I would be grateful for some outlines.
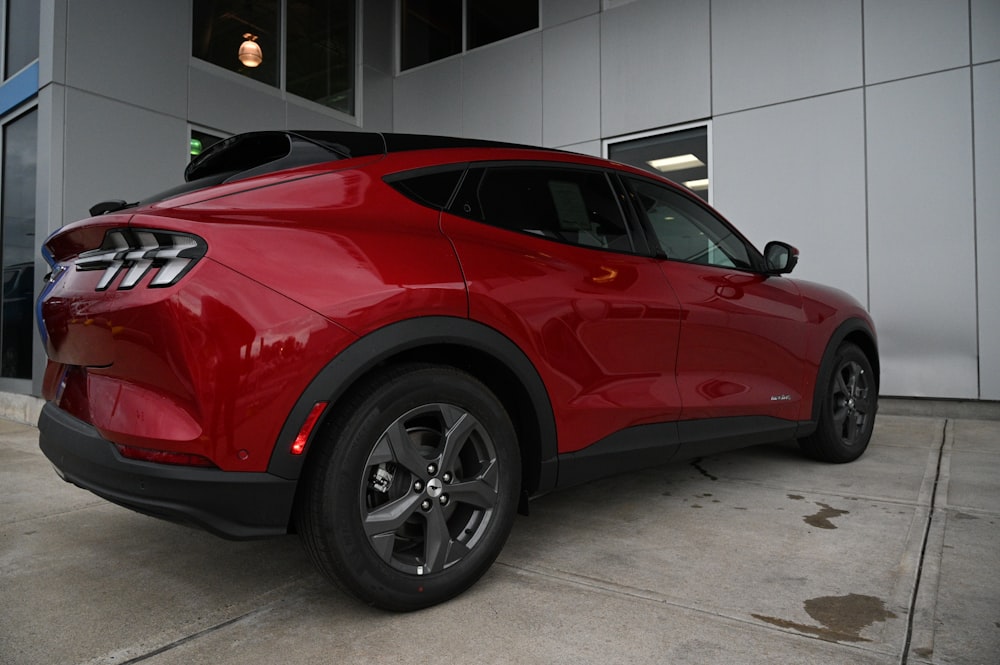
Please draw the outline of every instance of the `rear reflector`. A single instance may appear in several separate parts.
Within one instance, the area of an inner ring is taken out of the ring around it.
[[[290,449],[291,454],[296,455],[300,455],[303,453],[309,438],[319,419],[329,402],[316,402],[308,415]]]
[[[120,454],[126,458],[139,461],[182,466],[205,467],[216,467],[214,463],[207,458],[196,454],[154,450],[119,444],[115,444]]]

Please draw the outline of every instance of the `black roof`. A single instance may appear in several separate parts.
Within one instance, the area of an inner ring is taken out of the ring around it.
[[[235,135],[214,144],[190,162],[185,171],[186,182],[224,174],[231,178],[238,175],[239,179],[290,168],[340,159],[405,151],[431,149],[481,147],[542,149],[531,146],[478,139],[414,134],[338,131],[292,131],[283,130],[253,132]]]
[[[514,148],[547,150],[539,147],[494,141],[443,136],[353,131],[302,131],[274,130],[238,134],[215,143],[190,162],[184,172],[185,183],[142,200],[130,203],[119,199],[102,201],[90,208],[90,215],[98,215],[161,201],[178,195],[225,182],[235,181],[281,170],[344,159],[414,150],[456,148]]]

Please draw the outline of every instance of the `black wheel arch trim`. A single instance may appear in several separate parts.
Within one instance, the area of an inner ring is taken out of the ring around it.
[[[840,324],[831,335],[827,343],[820,365],[814,390],[811,416],[813,425],[819,422],[820,412],[829,380],[833,371],[836,354],[841,345],[850,337],[860,334],[865,338],[868,348],[860,347],[868,358],[875,375],[875,385],[877,391],[880,381],[880,366],[877,349],[877,338],[871,326],[864,320],[860,318],[850,318]]]
[[[268,473],[292,480],[300,478],[311,445],[320,427],[314,429],[303,454],[292,455],[291,447],[314,405],[319,402],[329,402],[324,418],[353,384],[378,365],[395,356],[424,347],[446,345],[462,346],[487,355],[504,365],[520,382],[535,412],[539,434],[539,468],[534,473],[533,493],[548,491],[555,485],[557,469],[557,437],[555,419],[546,388],[532,362],[516,344],[497,330],[472,320],[446,316],[427,316],[393,323],[365,335],[336,355],[313,379],[299,398],[282,427],[270,459]]]

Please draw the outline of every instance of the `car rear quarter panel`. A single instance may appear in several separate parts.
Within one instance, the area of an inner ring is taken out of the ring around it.
[[[71,271],[43,304],[51,356],[45,398],[59,401],[79,418],[92,424],[109,441],[140,447],[204,455],[224,470],[265,471],[273,444],[298,395],[333,353],[349,344],[355,336],[312,311],[210,259],[203,259],[177,286],[163,289],[145,288],[145,281],[132,290],[77,294],[92,286],[93,273]],[[70,385],[61,396],[52,375],[67,367],[86,367],[67,372],[68,380],[86,385]]]
[[[405,318],[429,315],[466,316],[468,309],[464,281],[452,248],[438,228],[438,213],[414,203],[381,181],[377,173],[351,169],[302,178],[274,187],[255,189],[158,212],[175,219],[176,228],[201,235],[209,244],[209,257],[283,294],[360,335]]]

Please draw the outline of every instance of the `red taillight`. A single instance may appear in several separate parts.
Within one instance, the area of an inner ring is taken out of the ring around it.
[[[154,450],[119,444],[115,444],[119,452],[123,457],[134,460],[173,465],[200,467],[216,467],[214,463],[206,457],[196,454]]]
[[[291,454],[296,455],[301,455],[304,451],[306,445],[311,434],[324,410],[329,402],[317,402],[313,407],[308,415],[290,449]]]

